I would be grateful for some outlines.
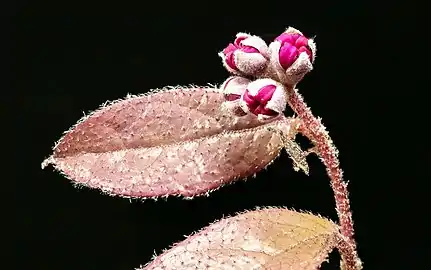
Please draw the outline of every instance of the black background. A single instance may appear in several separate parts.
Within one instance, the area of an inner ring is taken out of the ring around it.
[[[420,207],[426,205],[426,181],[429,177],[429,170],[424,169],[420,158],[425,157],[421,142],[426,139],[425,122],[418,117],[428,108],[420,106],[419,83],[415,78],[414,53],[420,58],[421,51],[415,53],[413,40],[417,37],[410,32],[416,27],[415,7],[393,2],[389,5],[343,1],[320,3],[267,3],[261,8],[250,3],[219,4],[220,11],[208,5],[173,5],[166,2],[152,3],[147,6],[74,6],[63,4],[37,4],[17,6],[12,10],[13,27],[14,84],[16,88],[11,99],[2,99],[2,107],[12,109],[16,164],[11,177],[16,180],[16,269],[132,269],[149,261],[154,252],[158,254],[165,248],[216,219],[259,206],[283,206],[311,211],[336,220],[333,197],[324,169],[316,157],[310,157],[311,177],[293,171],[290,161],[284,153],[268,170],[259,173],[257,178],[224,187],[207,197],[202,197],[189,201],[176,198],[166,200],[140,202],[102,195],[97,190],[77,189],[66,179],[49,168],[41,171],[40,163],[48,156],[55,141],[86,112],[92,111],[106,101],[125,97],[127,93],[140,94],[159,87],[194,84],[220,83],[228,76],[217,55],[238,32],[250,32],[270,41],[290,25],[310,36],[315,36],[318,48],[315,68],[298,87],[316,116],[321,116],[340,152],[341,165],[348,181],[359,252],[366,269],[427,269],[418,259],[431,252],[428,245],[423,245],[425,224]],[[331,255],[332,263],[322,269],[337,269],[337,255]],[[417,134],[414,139],[407,136],[412,132]]]

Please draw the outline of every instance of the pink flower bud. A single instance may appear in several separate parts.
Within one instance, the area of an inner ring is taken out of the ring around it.
[[[219,55],[222,59],[224,65],[229,72],[238,75],[247,75],[256,76],[262,72],[266,67],[269,61],[268,45],[259,37],[248,35],[250,34],[239,33],[236,37],[235,41],[227,46]]]
[[[240,98],[245,91],[247,86],[250,82],[250,80],[246,78],[238,76],[231,76],[233,77],[230,77],[221,85],[221,89],[226,100],[228,101],[232,101],[240,99]]]
[[[250,80],[246,78],[238,76],[232,76],[227,79],[221,86],[220,88],[226,101],[222,103],[222,110],[226,111],[235,116],[243,116],[247,114],[241,109],[239,101],[241,97],[245,91],[247,86],[250,82]]]
[[[315,56],[315,45],[313,41],[307,38],[299,31],[293,28],[288,28],[285,32],[276,38],[275,41],[270,44],[271,64],[269,71],[270,77],[279,80],[283,83],[290,85],[295,85],[301,80],[306,73],[312,70],[312,66]]]
[[[303,36],[299,34],[292,34],[284,33],[275,39],[281,43],[281,47],[279,53],[279,61],[281,65],[284,69],[288,69],[298,58],[301,53],[305,52],[308,56],[311,62],[312,60],[312,54],[311,50],[308,45],[308,39]]]
[[[258,116],[261,120],[265,120],[277,116],[283,112],[286,109],[287,95],[283,85],[271,79],[265,78],[263,79],[259,79],[248,84],[248,85],[244,93],[241,97],[240,106],[245,112],[254,114]]]

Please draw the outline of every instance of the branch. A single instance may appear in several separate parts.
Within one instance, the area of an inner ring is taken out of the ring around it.
[[[339,218],[340,228],[344,241],[340,242],[339,248],[342,258],[343,269],[354,270],[362,269],[362,264],[357,254],[356,247],[356,243],[354,239],[354,231],[349,199],[348,196],[347,183],[343,181],[343,173],[339,165],[338,155],[338,151],[334,145],[326,129],[319,119],[314,116],[304,101],[301,95],[293,87],[287,88],[288,94],[288,102],[291,107],[296,113],[302,121],[303,126],[300,130],[304,131],[304,135],[308,137],[313,142],[317,149],[319,156],[326,167],[327,172],[331,182],[331,186],[334,192],[337,213]]]

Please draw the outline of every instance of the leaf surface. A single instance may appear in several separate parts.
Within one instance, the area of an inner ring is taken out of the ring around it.
[[[331,221],[311,214],[297,212],[281,208],[267,208],[239,214],[235,216],[223,219],[190,236],[185,240],[175,245],[170,249],[155,258],[152,262],[140,269],[150,270],[161,269],[167,270],[174,269],[272,269],[315,270],[326,260],[328,255],[336,245],[339,233],[338,226]]]
[[[104,106],[81,120],[65,134],[55,146],[53,155],[43,162],[42,167],[51,164],[74,182],[88,187],[100,189],[108,194],[141,198],[174,195],[189,197],[204,194],[234,180],[252,175],[264,168],[276,158],[283,147],[281,136],[271,130],[278,129],[288,138],[292,135],[291,125],[294,120],[281,116],[269,122],[262,123],[253,115],[236,115],[223,107],[224,97],[218,89],[208,88],[185,88],[154,92],[148,95],[129,97]]]

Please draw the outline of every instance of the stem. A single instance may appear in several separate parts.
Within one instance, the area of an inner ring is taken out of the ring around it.
[[[302,131],[313,142],[317,149],[320,157],[326,168],[329,177],[331,181],[331,186],[334,192],[337,213],[339,218],[340,230],[344,241],[340,241],[339,249],[342,259],[343,269],[356,270],[362,269],[362,264],[357,254],[356,247],[356,243],[354,239],[354,232],[352,216],[350,208],[350,204],[348,196],[347,183],[343,181],[343,173],[339,166],[338,151],[334,145],[326,129],[319,119],[314,116],[296,89],[291,87],[287,88],[288,94],[288,102],[291,107],[301,119],[303,123]]]

